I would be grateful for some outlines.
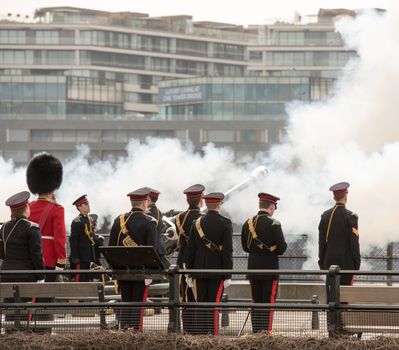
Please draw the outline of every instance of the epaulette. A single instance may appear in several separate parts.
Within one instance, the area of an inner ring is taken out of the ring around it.
[[[281,225],[281,222],[271,217],[270,219],[272,220],[272,225]]]
[[[22,219],[25,221],[29,224],[30,224],[30,228],[31,227],[41,228],[38,226],[40,225],[36,223],[28,220],[29,219]]]
[[[231,220],[229,217],[219,214],[222,218],[228,221],[232,221]]]
[[[357,218],[358,218],[358,214],[353,212],[351,212],[351,215]]]
[[[72,221],[75,222],[77,222],[75,223],[80,222],[80,217],[79,216],[77,217]]]
[[[157,226],[158,222],[153,216],[146,214],[146,215],[150,220],[150,221],[155,223]]]

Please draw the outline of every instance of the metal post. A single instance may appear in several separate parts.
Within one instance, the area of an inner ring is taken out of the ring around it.
[[[388,271],[392,271],[393,269],[393,244],[392,242],[388,244],[387,249],[387,269]],[[388,286],[392,286],[392,277],[393,276],[389,275],[387,277],[387,284]]]
[[[14,323],[15,327],[17,330],[21,330],[21,326],[20,321],[21,319],[20,310],[18,307],[14,312]],[[21,303],[22,301],[20,297],[19,285],[13,285],[13,291],[14,303]]]
[[[312,310],[312,315],[311,324],[312,330],[318,330],[320,325],[319,318],[319,311],[317,310]],[[313,295],[311,300],[312,304],[316,305],[319,304],[319,299],[317,295]]]
[[[221,319],[221,326],[224,327],[228,327],[229,325],[229,312],[227,308],[222,308]],[[229,298],[227,294],[223,294],[222,297],[221,302],[223,303],[227,303]]]
[[[106,313],[105,308],[101,307],[100,310],[100,329],[105,329],[107,328],[106,321]],[[99,302],[105,302],[105,296],[104,287],[102,284],[98,286],[98,292]]]
[[[179,274],[177,274],[180,268],[176,265],[171,265],[168,270],[169,286],[169,301],[171,305],[169,307],[169,315],[168,332],[170,333],[174,332],[175,333],[179,332],[180,328],[180,314],[178,306],[179,300]]]
[[[336,306],[340,305],[340,276],[339,274],[340,270],[339,266],[335,265],[331,265],[328,272],[326,285],[327,289],[327,302],[329,307],[328,316],[328,328],[329,336],[336,336],[340,332],[341,326],[341,317],[340,310],[337,310]]]

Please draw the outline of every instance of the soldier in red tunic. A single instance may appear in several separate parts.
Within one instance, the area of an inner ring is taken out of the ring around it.
[[[38,199],[30,203],[31,214],[29,220],[38,224],[41,232],[43,256],[45,269],[57,270],[61,270],[65,268],[66,260],[66,234],[64,212],[64,208],[55,202],[55,196],[54,191],[59,188],[62,182],[63,170],[61,162],[56,158],[50,154],[44,153],[33,158],[30,162],[27,169],[27,183],[31,192],[38,195]],[[51,282],[56,280],[56,274],[46,275],[46,282]]]

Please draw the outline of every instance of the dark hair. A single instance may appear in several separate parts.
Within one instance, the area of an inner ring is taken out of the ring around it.
[[[187,203],[188,203],[190,207],[198,207],[199,204],[201,200],[201,197],[187,197]]]
[[[268,209],[271,205],[275,204],[274,203],[267,201],[259,201],[259,208],[262,209]]]
[[[156,203],[159,197],[157,196],[149,196],[150,199],[152,203]]]
[[[23,207],[18,209],[12,210],[11,211],[11,217],[18,218],[24,217],[24,215],[23,215],[28,205],[26,205]]]
[[[146,200],[131,200],[131,203],[132,207],[137,207],[141,206],[141,204]]]
[[[334,199],[336,202],[340,201],[346,197],[347,193],[343,192],[344,193],[334,193]]]
[[[220,202],[215,203],[211,202],[213,203],[206,203],[206,206],[208,210],[215,210],[219,204]]]

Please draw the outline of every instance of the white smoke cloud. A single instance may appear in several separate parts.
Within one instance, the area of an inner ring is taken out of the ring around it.
[[[310,248],[311,263],[316,264],[318,232],[317,228],[321,213],[333,204],[329,186],[335,182],[346,181],[351,183],[348,207],[359,214],[360,236],[363,247],[369,244],[383,245],[392,240],[398,240],[396,220],[396,200],[399,196],[399,183],[396,179],[399,169],[398,118],[399,100],[396,96],[396,87],[399,82],[399,41],[397,37],[399,31],[398,8],[395,4],[386,15],[368,13],[353,19],[344,19],[337,24],[337,29],[341,32],[349,46],[359,52],[359,58],[349,63],[337,84],[335,96],[324,103],[301,104],[293,103],[288,106],[289,118],[286,140],[267,154],[259,154],[255,162],[244,165],[234,164],[232,152],[207,145],[201,154],[194,152],[191,146],[169,139],[149,139],[144,143],[132,140],[127,147],[128,156],[113,161],[90,161],[87,147],[79,147],[77,156],[64,164],[64,182],[57,195],[59,202],[65,206],[67,215],[67,227],[77,212],[71,203],[80,195],[86,193],[91,201],[92,211],[102,216],[115,216],[129,209],[128,192],[138,187],[149,186],[161,191],[159,202],[160,210],[185,209],[186,205],[182,192],[184,188],[195,183],[203,183],[209,191],[225,191],[245,179],[256,166],[265,164],[270,174],[254,183],[245,190],[232,196],[224,207],[234,222],[240,224],[257,211],[257,192],[264,191],[277,195],[282,198],[275,216],[281,221],[285,232],[293,234],[309,234],[313,243]],[[15,169],[11,163],[0,159],[0,178],[8,180],[0,183],[0,192],[5,197],[26,188],[25,169]],[[1,205],[0,213],[3,220],[8,214],[8,210]]]

